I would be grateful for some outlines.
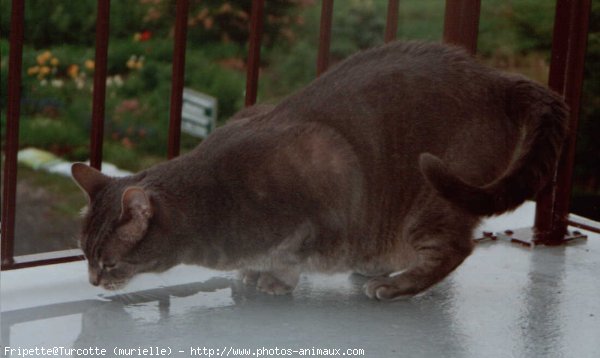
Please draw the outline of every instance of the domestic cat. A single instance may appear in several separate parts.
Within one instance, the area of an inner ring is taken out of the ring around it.
[[[80,243],[88,261],[90,282],[111,290],[122,286],[138,272],[160,272],[180,263],[195,264],[222,270],[240,269],[243,281],[269,294],[283,294],[293,290],[302,271],[340,272],[351,271],[371,277],[364,286],[368,297],[386,300],[419,293],[446,277],[472,252],[472,233],[480,218],[513,210],[551,179],[567,129],[568,108],[557,94],[523,77],[485,67],[458,48],[440,44],[413,42],[395,42],[353,55],[275,106],[262,105],[243,110],[189,153],[125,178],[110,178],[79,162],[72,166],[73,177],[89,198],[89,209],[84,219]]]

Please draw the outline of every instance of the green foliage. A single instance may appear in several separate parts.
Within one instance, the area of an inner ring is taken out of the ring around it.
[[[20,142],[21,146],[26,147],[30,146],[41,148],[50,148],[63,154],[67,154],[71,152],[74,147],[85,146],[87,143],[86,133],[75,123],[67,120],[55,119],[40,117],[32,117],[22,121],[20,127]]]
[[[95,1],[76,1],[66,2],[61,0],[25,1],[25,24],[34,24],[34,26],[28,26],[25,35],[25,42],[37,48],[41,48],[55,44],[67,43],[75,45],[92,45],[95,27]],[[0,33],[9,34],[11,0],[0,0]]]
[[[242,46],[246,44],[249,34],[248,21],[250,17],[252,1],[238,0],[225,1],[219,0],[198,0],[191,3],[189,25],[189,37],[193,42],[204,43],[232,42]],[[270,0],[265,3],[264,11],[265,15],[263,27],[263,44],[269,47],[288,39],[291,34],[289,30],[292,24],[296,22],[297,18],[294,13],[302,2],[295,0]],[[163,6],[169,3],[162,2]]]
[[[305,9],[301,14],[303,21],[293,28],[294,33],[299,35],[290,43],[281,45],[271,51],[265,51],[264,57],[269,66],[264,80],[266,84],[262,88],[268,99],[278,99],[311,81],[316,76],[316,63],[320,22],[320,6],[313,6]],[[341,2],[335,2],[332,23],[332,38],[330,50],[330,62],[333,64],[358,51],[382,43],[385,26],[385,17],[381,16],[385,10],[386,2],[369,0],[352,0]]]
[[[130,170],[134,170],[138,169],[139,154],[127,147],[119,143],[116,143],[112,141],[108,141],[104,143],[103,150],[103,159],[121,168],[126,168]]]
[[[245,88],[245,76],[244,72],[228,70],[222,67],[217,63],[208,59],[204,51],[196,50],[192,49],[188,54],[186,65],[186,86],[218,98],[218,115],[220,120],[224,120],[228,118],[239,109],[241,108],[243,99],[243,92]]]
[[[554,15],[555,3],[550,1],[542,2],[534,0],[522,0],[513,3],[513,11],[511,19],[514,26],[519,40],[516,44],[518,50],[522,52],[537,51],[546,51],[551,48],[552,40],[552,32],[554,20]]]
[[[7,99],[6,95],[8,87],[8,59],[9,45],[8,41],[4,39],[0,39],[0,118],[1,116],[0,123],[4,129],[4,123],[3,121],[5,116],[4,113],[7,103]]]
[[[362,1],[352,0],[335,9],[333,20],[332,36],[337,40],[331,43],[331,54],[334,61],[342,59],[360,50],[375,46],[383,43],[383,36],[385,28],[385,18],[380,14],[384,14],[383,9],[377,7],[375,1]]]
[[[307,41],[301,41],[292,48],[287,56],[282,53],[272,55],[270,67],[261,80],[260,85],[265,89],[261,92],[267,93],[269,100],[275,99],[279,99],[305,85],[315,78],[316,70],[316,53],[315,48]]]
[[[443,27],[444,11],[445,6],[443,1],[433,1],[407,0],[400,3],[397,39],[412,40],[419,39],[429,41],[437,41],[441,40]]]
[[[576,161],[576,184],[580,187],[575,189],[582,190],[600,195],[600,73],[600,2],[592,2],[592,14],[590,20],[590,29],[588,37],[586,63],[585,62],[584,82],[581,111],[577,140]],[[596,204],[596,211],[600,215],[600,204]]]
[[[24,165],[19,165],[18,170],[19,178],[25,178],[26,182],[33,187],[38,188],[45,188],[60,200],[50,200],[44,204],[48,205],[48,217],[54,217],[58,216],[61,217],[68,216],[74,221],[79,220],[81,208],[85,205],[85,197],[79,188],[73,184],[72,180],[63,176],[49,173],[41,170],[35,170]],[[75,242],[72,247],[76,247]]]

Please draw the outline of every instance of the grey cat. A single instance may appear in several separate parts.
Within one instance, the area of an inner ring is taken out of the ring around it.
[[[239,269],[243,280],[270,294],[283,294],[294,290],[302,271],[338,272],[351,271],[371,277],[364,286],[368,297],[386,300],[419,293],[446,277],[473,251],[472,234],[481,217],[498,214],[516,208],[551,179],[567,129],[568,108],[557,94],[525,78],[485,67],[457,48],[439,44],[396,42],[353,55],[302,89],[274,106],[258,106],[244,109],[191,152],[125,178],[110,178],[83,164],[73,164],[72,176],[89,197],[89,209],[84,219],[80,243],[89,263],[90,283],[109,289],[121,288],[136,273],[163,271],[179,263],[194,264],[222,270]]]

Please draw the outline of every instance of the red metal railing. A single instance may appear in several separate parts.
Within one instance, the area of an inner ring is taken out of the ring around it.
[[[571,108],[571,137],[563,153],[556,178],[538,197],[535,225],[544,243],[560,243],[565,233],[567,224],[577,225],[579,223],[567,220],[573,166],[575,135],[579,111],[579,103],[583,78],[583,65],[590,7],[590,0],[557,0],[550,78],[550,86],[564,96]],[[1,266],[2,270],[65,262],[84,259],[79,251],[74,250],[14,257],[14,237],[17,158],[20,110],[20,93],[24,23],[24,0],[12,0],[6,138],[2,211]],[[110,5],[110,0],[97,0],[96,45],[92,123],[90,150],[91,166],[101,168],[104,119],[104,109]],[[182,98],[189,0],[177,0],[176,14],[168,151],[168,157],[173,158],[179,154]],[[446,0],[443,41],[463,46],[472,53],[476,52],[481,0]],[[251,14],[245,103],[248,107],[256,102],[259,75],[260,47],[264,13],[264,0],[253,0]],[[328,69],[334,0],[322,0],[320,32],[317,61],[317,76]],[[394,40],[397,33],[399,0],[389,0],[386,27],[384,38],[386,42]],[[600,228],[587,225],[587,229],[596,230]]]
[[[333,0],[322,0],[320,30],[318,50],[317,61],[317,76],[326,71],[329,65],[329,60],[331,36],[333,9]]]
[[[24,35],[24,1],[13,0],[10,29],[10,36],[7,115],[4,170],[3,175],[3,189],[2,218],[0,232],[1,237],[0,246],[2,268],[13,264],[16,194],[17,156],[19,132],[20,102],[21,94],[20,90],[22,69],[22,54]]]
[[[250,106],[256,103],[257,96],[260,58],[260,50],[264,16],[264,0],[257,0],[252,2],[249,44],[249,50],[247,64],[247,76],[246,85],[245,106]]]
[[[95,61],[93,88],[92,115],[92,125],[90,135],[90,165],[99,170],[101,169],[104,130],[105,102],[107,67],[109,32],[110,0],[97,0],[96,32]]]
[[[570,134],[562,153],[559,163],[555,180],[543,190],[537,201],[535,226],[538,232],[539,240],[548,244],[559,244],[563,240],[568,224],[581,225],[575,222],[569,222],[568,218],[575,154],[575,144],[580,108],[580,103],[583,80],[583,71],[591,4],[591,0],[566,1],[557,1],[554,29],[549,79],[549,86],[564,97],[571,109],[569,126]]]
[[[180,142],[183,95],[185,66],[185,57],[187,36],[189,0],[178,0],[176,7],[176,13],[172,72],[172,87],[170,105],[170,118],[168,140],[168,158],[171,159],[179,155],[180,147]]]

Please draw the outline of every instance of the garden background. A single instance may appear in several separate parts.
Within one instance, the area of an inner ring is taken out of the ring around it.
[[[96,0],[28,0],[26,4],[26,24],[23,63],[22,104],[19,142],[20,148],[33,147],[47,150],[69,161],[86,161],[89,156],[89,149],[96,8]],[[175,8],[174,0],[117,0],[111,2],[105,138],[103,153],[104,160],[130,171],[137,171],[166,159],[166,153]],[[218,101],[218,123],[222,124],[243,105],[250,1],[191,0],[186,61],[185,86],[215,97]],[[483,0],[482,4],[477,57],[492,66],[523,74],[542,83],[547,83],[554,11],[554,0]],[[262,46],[258,102],[274,103],[315,78],[320,6],[320,0],[266,0],[265,25]],[[19,255],[75,247],[78,214],[85,201],[78,188],[67,178],[20,166],[18,175],[15,255]],[[593,1],[585,73],[584,93],[578,140],[572,211],[600,221],[600,1]],[[333,63],[357,51],[383,43],[387,0],[345,0],[334,3],[331,55]],[[445,2],[441,0],[401,0],[397,39],[441,40]],[[0,108],[1,127],[4,133],[6,118],[10,9],[10,0],[0,0]],[[196,138],[182,134],[182,151],[190,150],[200,141]]]

